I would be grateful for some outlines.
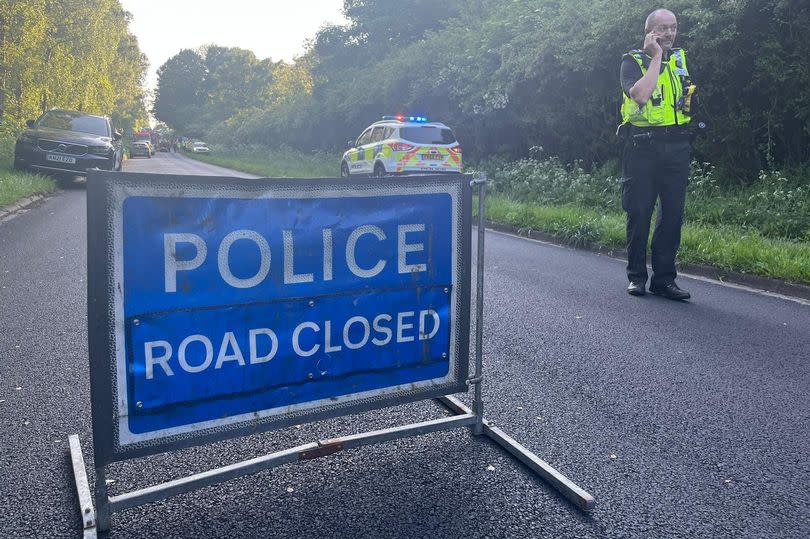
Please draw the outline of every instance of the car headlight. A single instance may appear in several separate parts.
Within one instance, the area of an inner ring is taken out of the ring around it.
[[[88,152],[94,155],[104,156],[108,156],[113,152],[113,148],[109,146],[91,146],[88,148]]]
[[[22,134],[17,141],[23,144],[27,144],[32,145],[36,144],[36,138],[28,134]]]

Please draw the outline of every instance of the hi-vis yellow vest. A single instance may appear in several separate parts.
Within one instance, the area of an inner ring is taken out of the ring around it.
[[[622,92],[623,102],[621,111],[623,123],[628,123],[640,127],[682,125],[690,122],[691,117],[683,113],[678,106],[684,91],[684,81],[689,78],[686,62],[685,53],[682,49],[672,49],[668,62],[664,62],[664,71],[660,73],[656,87],[646,104],[641,107],[632,99]],[[635,50],[629,53],[640,66],[642,74],[646,74],[650,60],[643,51]]]

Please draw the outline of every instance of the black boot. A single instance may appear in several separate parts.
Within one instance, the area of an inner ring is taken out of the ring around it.
[[[672,282],[662,285],[650,285],[650,293],[669,299],[682,301],[690,299],[690,293],[679,288],[674,282]]]

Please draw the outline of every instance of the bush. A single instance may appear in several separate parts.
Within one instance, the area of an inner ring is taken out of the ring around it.
[[[753,230],[766,237],[805,241],[810,241],[810,169],[798,169],[790,172],[764,171],[760,173],[757,181],[748,186],[730,185],[728,179],[720,177],[715,168],[707,163],[692,162],[685,217],[688,222],[706,225],[731,225]],[[481,163],[478,168],[489,171],[494,194],[508,197],[518,201],[543,205],[560,206],[570,205],[609,212],[621,212],[621,175],[616,162],[612,161],[591,172],[586,171],[579,162],[566,167],[556,157],[542,158],[542,149],[534,148],[532,157],[516,161],[497,160],[491,163]],[[584,230],[580,235],[588,237]]]
[[[567,167],[554,157],[545,159],[532,157],[507,163],[495,169],[492,175],[494,193],[513,197],[517,200],[547,205],[556,205],[575,204],[581,206],[612,210],[620,209],[620,177],[606,172],[612,170],[607,166],[594,173],[586,172],[579,162]],[[534,154],[539,156],[540,150],[534,150]]]
[[[721,187],[713,167],[706,164],[699,166],[693,164],[686,218],[690,221],[710,225],[736,224],[745,229],[753,229],[767,237],[781,238],[804,241],[810,241],[810,189],[807,185],[810,170],[797,170],[787,173],[776,171],[761,171],[756,182],[747,186]]]
[[[745,220],[765,235],[810,241],[810,188],[805,181],[792,180],[776,170],[775,172],[761,172],[757,183],[748,190],[749,194],[748,198],[749,206],[745,213]]]

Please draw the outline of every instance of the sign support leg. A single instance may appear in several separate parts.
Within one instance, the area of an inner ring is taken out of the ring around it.
[[[306,461],[331,455],[340,451],[388,441],[472,426],[477,421],[472,411],[463,414],[374,431],[323,440],[295,447],[223,467],[112,497],[108,497],[104,467],[97,468],[96,493],[98,508],[97,521],[98,531],[108,531],[110,527],[110,514],[117,512],[227,481],[290,463]],[[86,477],[84,482],[86,497],[79,496],[85,523],[94,535],[88,536],[88,529],[85,529],[85,539],[95,538],[96,528],[86,522],[94,517],[85,510],[88,506],[93,509]],[[75,454],[71,443],[71,452],[75,462]],[[77,486],[82,482],[77,479]]]
[[[486,176],[482,175],[471,182],[472,186],[478,186],[478,224],[475,342],[475,375],[467,382],[475,386],[472,410],[453,396],[438,397],[437,401],[456,414],[462,415],[472,413],[476,420],[472,427],[473,434],[486,436],[494,441],[511,455],[521,462],[583,511],[592,511],[596,503],[592,496],[525,447],[488,421],[483,416],[482,384],[483,378],[483,294],[485,223],[485,190]]]
[[[478,185],[478,228],[477,251],[476,299],[475,348],[476,363],[474,376],[470,381],[474,386],[473,412],[476,416],[477,420],[473,427],[473,434],[478,435],[483,434],[483,404],[482,393],[483,371],[483,303],[484,269],[485,215],[486,177],[483,173],[479,178],[475,179],[472,183]]]
[[[106,481],[106,470],[104,466],[96,466],[95,483],[95,498],[97,506],[97,525],[99,531],[104,532],[110,530],[110,512],[108,492]]]

